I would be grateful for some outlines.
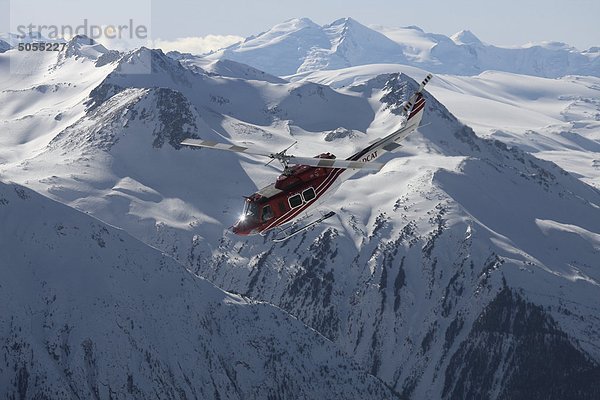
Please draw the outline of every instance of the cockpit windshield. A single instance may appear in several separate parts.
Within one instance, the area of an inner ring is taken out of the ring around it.
[[[245,201],[244,208],[242,215],[242,219],[252,220],[256,220],[258,219],[259,211],[258,205],[254,202],[250,201]]]

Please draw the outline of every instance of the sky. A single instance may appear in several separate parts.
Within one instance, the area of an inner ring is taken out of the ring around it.
[[[397,0],[304,0],[300,1],[276,0],[213,0],[209,1],[189,0],[107,0],[100,1],[66,0],[41,1],[0,0],[0,32],[14,31],[17,25],[71,24],[75,26],[85,18],[100,25],[119,24],[130,19],[147,27],[149,39],[155,44],[167,44],[175,42],[208,49],[230,44],[242,38],[265,31],[276,24],[292,18],[307,17],[319,24],[326,24],[343,17],[351,17],[366,25],[381,25],[393,27],[415,25],[428,32],[439,33],[449,36],[463,29],[469,29],[484,42],[502,46],[511,46],[544,41],[558,41],[567,43],[583,50],[592,46],[600,46],[600,0],[544,1],[521,0],[485,1],[462,0],[413,2]]]

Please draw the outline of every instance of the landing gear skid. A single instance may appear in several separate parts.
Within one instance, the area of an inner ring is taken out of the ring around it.
[[[273,242],[280,243],[278,242],[283,242],[296,235],[307,230],[312,227],[335,215],[335,212],[331,211],[324,215],[320,218],[302,227],[297,228],[289,232],[286,231],[290,230],[293,226],[283,229],[280,233],[280,235],[273,238]]]

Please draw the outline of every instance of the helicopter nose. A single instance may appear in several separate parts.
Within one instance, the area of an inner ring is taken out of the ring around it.
[[[249,233],[245,223],[244,222],[244,221],[239,220],[241,221],[236,222],[232,228],[232,232],[235,234],[240,235],[248,235],[248,233]]]

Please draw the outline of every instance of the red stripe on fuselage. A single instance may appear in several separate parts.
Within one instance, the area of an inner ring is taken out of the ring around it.
[[[343,169],[338,170],[336,169],[323,181],[315,191],[316,195],[314,199],[295,209],[292,209],[280,217],[270,224],[264,229],[260,232],[264,232],[277,226],[282,225],[292,220],[297,217],[300,213],[304,211],[321,197],[335,181],[340,174],[345,170]]]

